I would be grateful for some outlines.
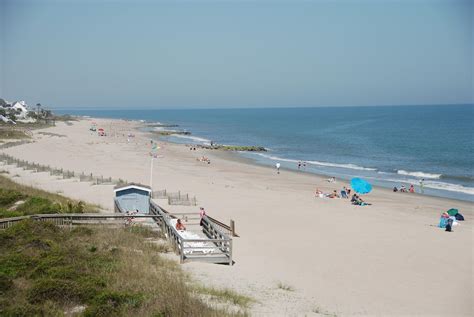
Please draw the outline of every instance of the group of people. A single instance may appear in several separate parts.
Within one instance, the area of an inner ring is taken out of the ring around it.
[[[445,231],[449,232],[453,232],[453,227],[459,225],[459,221],[463,221],[465,220],[463,215],[459,213],[457,209],[452,208],[452,209],[442,213],[440,218],[440,222],[438,226],[441,228],[445,228]]]
[[[349,198],[351,191],[351,189],[345,186],[344,186],[340,192],[340,195],[337,190],[334,190],[332,193],[328,194],[324,194],[318,187],[315,192],[315,197],[319,197],[324,198],[322,197],[333,198]]]
[[[351,199],[351,204],[361,206],[371,205],[371,204],[364,201],[360,196],[355,193],[354,193]]]
[[[350,196],[352,191],[351,188],[344,186],[341,190],[339,194],[337,190],[334,190],[332,193],[328,194],[323,193],[318,187],[315,192],[315,197],[326,198],[339,198],[348,199]],[[363,206],[370,205],[370,204],[364,201],[357,193],[353,193],[351,200],[351,204],[356,205]]]
[[[176,230],[180,231],[184,231],[186,230],[186,226],[182,223],[181,219],[177,219],[176,226],[175,225]],[[206,217],[206,212],[204,208],[202,207],[200,207],[200,213],[199,211],[200,217],[200,226],[203,226],[203,219],[205,215]]]
[[[300,171],[301,168],[306,169],[306,162],[304,161],[299,161],[297,166]]]
[[[415,188],[413,184],[410,184],[410,187],[407,189],[405,185],[402,184],[399,189],[397,186],[393,187],[393,192],[406,192],[415,193]],[[420,193],[424,194],[424,179],[421,179],[419,183],[419,187]]]
[[[124,224],[126,227],[131,226],[133,225],[134,215],[139,214],[139,210],[137,209],[133,211],[126,211],[125,215],[129,216],[131,217],[128,217],[124,218]]]
[[[407,188],[405,187],[406,186],[402,184],[400,188],[397,188],[396,185],[393,189],[393,192],[406,192],[415,193],[415,189],[413,184],[412,183],[407,191]]]

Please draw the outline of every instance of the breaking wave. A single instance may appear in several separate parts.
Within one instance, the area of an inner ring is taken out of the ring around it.
[[[442,175],[443,174],[436,174],[421,172],[411,172],[403,170],[399,170],[398,169],[397,174],[401,175],[419,177],[417,178],[436,179],[440,179]]]
[[[340,164],[327,162],[313,161],[305,161],[306,163],[310,165],[321,166],[329,167],[344,168],[348,169],[359,170],[376,171],[376,169],[374,168],[363,167],[353,164]],[[260,153],[256,153],[257,155],[273,160],[278,161],[289,162],[297,164],[298,162],[302,162],[302,160],[287,159],[275,156]]]

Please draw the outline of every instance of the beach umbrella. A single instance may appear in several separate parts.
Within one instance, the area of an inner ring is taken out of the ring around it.
[[[456,216],[454,215],[458,214],[458,209],[456,209],[452,208],[448,210],[447,213],[451,216]]]
[[[360,194],[365,194],[369,193],[372,189],[372,185],[363,179],[359,178],[353,178],[351,181],[351,188],[356,192]]]

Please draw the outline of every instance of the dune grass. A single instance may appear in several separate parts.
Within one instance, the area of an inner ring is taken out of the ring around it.
[[[73,200],[63,196],[32,187],[19,184],[0,174],[0,218],[22,216],[36,214],[61,213],[71,213],[96,212],[99,207],[96,206],[83,203],[85,202]]]
[[[25,132],[19,129],[11,128],[6,129],[2,128],[0,128],[0,139],[6,140],[13,139],[26,139],[31,138]]]
[[[294,291],[294,288],[291,286],[287,284],[280,281],[280,282],[277,283],[277,288],[280,289],[287,291]]]
[[[72,230],[62,229],[49,223],[26,220],[0,233],[0,315],[5,316],[60,316],[76,311],[85,316],[228,316],[239,315],[226,310],[209,307],[193,294],[195,290],[187,284],[187,278],[177,263],[160,256],[159,248],[150,243],[143,243],[144,235],[148,237],[154,233],[137,232],[124,229],[115,229],[78,227]]]
[[[213,300],[214,299],[218,301],[225,302],[238,306],[242,308],[248,308],[252,304],[256,301],[252,298],[238,293],[232,290],[228,289],[221,289],[213,287],[209,287],[202,285],[198,285],[193,288],[198,294],[207,295],[211,296]]]

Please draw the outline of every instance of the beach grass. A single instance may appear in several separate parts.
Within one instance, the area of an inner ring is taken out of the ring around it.
[[[30,138],[30,136],[26,134],[24,130],[14,128],[10,128],[6,129],[2,128],[0,130],[0,139],[6,140],[15,139],[26,139]]]
[[[225,309],[209,307],[193,295],[194,289],[187,282],[187,277],[176,262],[164,258],[154,244],[144,243],[143,235],[150,235],[145,231],[131,231],[125,228],[119,229],[77,227],[73,229],[62,229],[50,223],[27,220],[0,232],[0,315],[11,316],[60,316],[78,312],[85,316],[238,316],[243,314],[237,313],[230,313]]]
[[[337,314],[329,312],[318,306],[317,306],[311,311],[320,315],[331,317],[337,317]]]
[[[288,284],[284,283],[280,281],[280,282],[277,283],[277,288],[280,289],[281,289],[285,291],[291,291],[291,292],[295,290],[293,287]]]
[[[19,184],[15,182],[7,177],[0,175],[0,218],[13,217],[36,214],[61,213],[72,213],[97,212],[98,208],[97,206],[85,203],[81,201],[73,200],[58,194],[45,191],[32,187]]]
[[[256,302],[253,298],[240,294],[234,291],[227,288],[223,289],[201,285],[197,285],[192,289],[199,294],[206,295],[210,296],[218,301],[226,302],[231,304],[236,305],[242,308],[248,308],[252,304]]]

